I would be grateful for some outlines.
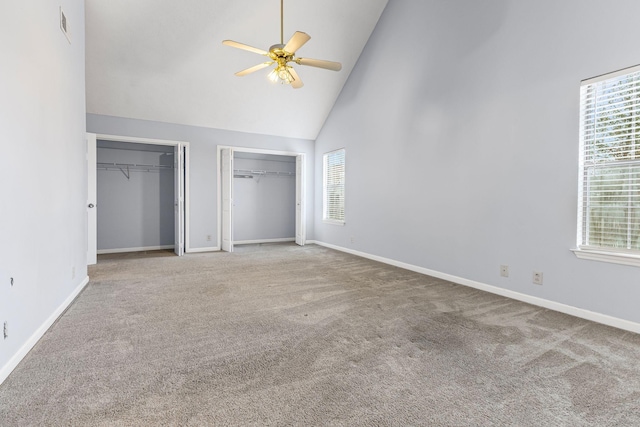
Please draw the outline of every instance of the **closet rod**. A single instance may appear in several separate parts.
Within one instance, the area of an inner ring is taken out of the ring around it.
[[[146,169],[150,168],[165,169],[173,169],[173,165],[163,165],[143,164],[121,163],[108,163],[98,162],[96,167],[114,167],[121,168],[119,167],[141,168]]]
[[[251,178],[254,176],[295,176],[295,172],[277,171],[253,170],[238,169],[234,169],[234,177],[243,178]]]

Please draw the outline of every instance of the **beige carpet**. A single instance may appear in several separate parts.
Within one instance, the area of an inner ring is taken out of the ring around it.
[[[239,248],[236,253],[199,254],[177,257],[106,260],[90,270],[91,282],[79,298],[0,387],[0,426],[47,425],[198,425],[497,426],[505,425],[536,426],[640,425],[640,336],[316,246],[299,247],[288,244]]]

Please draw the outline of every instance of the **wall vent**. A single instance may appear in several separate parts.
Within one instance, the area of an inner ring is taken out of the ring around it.
[[[66,15],[62,9],[62,7],[60,7],[60,27],[62,32],[63,32],[67,39],[69,43],[71,43],[69,27],[69,23],[67,19]]]

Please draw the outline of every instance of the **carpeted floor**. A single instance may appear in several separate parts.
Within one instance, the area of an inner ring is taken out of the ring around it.
[[[313,245],[302,247],[283,245],[240,247],[236,253],[195,254],[179,257],[104,260],[90,270],[91,284],[0,387],[0,426],[47,425],[107,426],[120,425],[199,425],[498,426],[640,426],[640,336]]]

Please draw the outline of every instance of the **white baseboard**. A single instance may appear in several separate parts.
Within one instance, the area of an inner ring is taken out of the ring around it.
[[[202,248],[190,248],[185,250],[185,253],[198,253],[211,252],[220,251],[220,247],[206,247]]]
[[[276,239],[270,239],[252,240],[234,241],[234,245],[251,244],[271,243],[290,242],[294,242],[296,238],[280,238]],[[220,247],[205,247],[203,248],[190,248],[185,250],[186,253],[195,253],[214,252],[222,250]]]
[[[387,258],[366,253],[314,240],[306,242],[330,248],[387,264],[459,284],[520,301],[541,307],[560,312],[620,329],[636,333],[640,333],[640,323],[630,321],[591,311],[549,300],[524,294],[506,289],[459,277]]]
[[[251,244],[275,243],[290,242],[294,242],[296,238],[278,238],[274,239],[268,239],[250,240],[234,241],[234,245]]]
[[[41,338],[54,323],[64,312],[90,281],[88,275],[66,299],[45,321],[31,336],[18,351],[0,370],[0,384],[2,384],[10,374]]]
[[[161,246],[135,247],[131,248],[106,249],[97,250],[97,254],[109,254],[120,253],[133,252],[148,251],[157,250],[174,249],[175,245],[163,245]]]

